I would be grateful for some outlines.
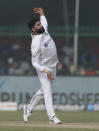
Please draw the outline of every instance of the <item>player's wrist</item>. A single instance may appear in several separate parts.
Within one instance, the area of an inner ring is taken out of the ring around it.
[[[41,15],[39,16],[44,16],[44,13],[42,12],[38,13]]]
[[[43,72],[48,73],[48,69],[47,71],[44,67]]]

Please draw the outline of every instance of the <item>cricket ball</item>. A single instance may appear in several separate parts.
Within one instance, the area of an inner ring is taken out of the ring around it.
[[[40,9],[38,8],[34,8],[33,11],[36,12]]]

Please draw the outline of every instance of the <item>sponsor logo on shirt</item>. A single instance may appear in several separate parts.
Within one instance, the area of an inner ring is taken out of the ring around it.
[[[44,43],[44,47],[47,47],[52,39],[50,37],[46,43]]]

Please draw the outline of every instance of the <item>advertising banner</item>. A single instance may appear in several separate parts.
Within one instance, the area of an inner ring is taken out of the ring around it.
[[[57,77],[53,84],[52,90],[53,96],[53,101],[54,105],[82,105],[95,104],[99,104],[99,78],[97,77]],[[16,76],[11,76],[13,77],[5,76],[0,76],[0,102],[17,102],[17,104],[20,104],[29,103],[30,100],[34,93],[40,88],[40,84],[38,79],[37,77],[27,76],[29,77],[21,76],[22,77]],[[43,101],[40,102],[43,103]]]

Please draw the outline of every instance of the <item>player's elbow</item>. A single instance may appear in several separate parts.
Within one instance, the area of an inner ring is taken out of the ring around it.
[[[36,67],[36,63],[32,62],[32,65],[35,69]]]
[[[48,32],[48,27],[49,26],[45,25],[43,26],[46,32]]]
[[[45,24],[46,28],[48,28],[48,23]]]

